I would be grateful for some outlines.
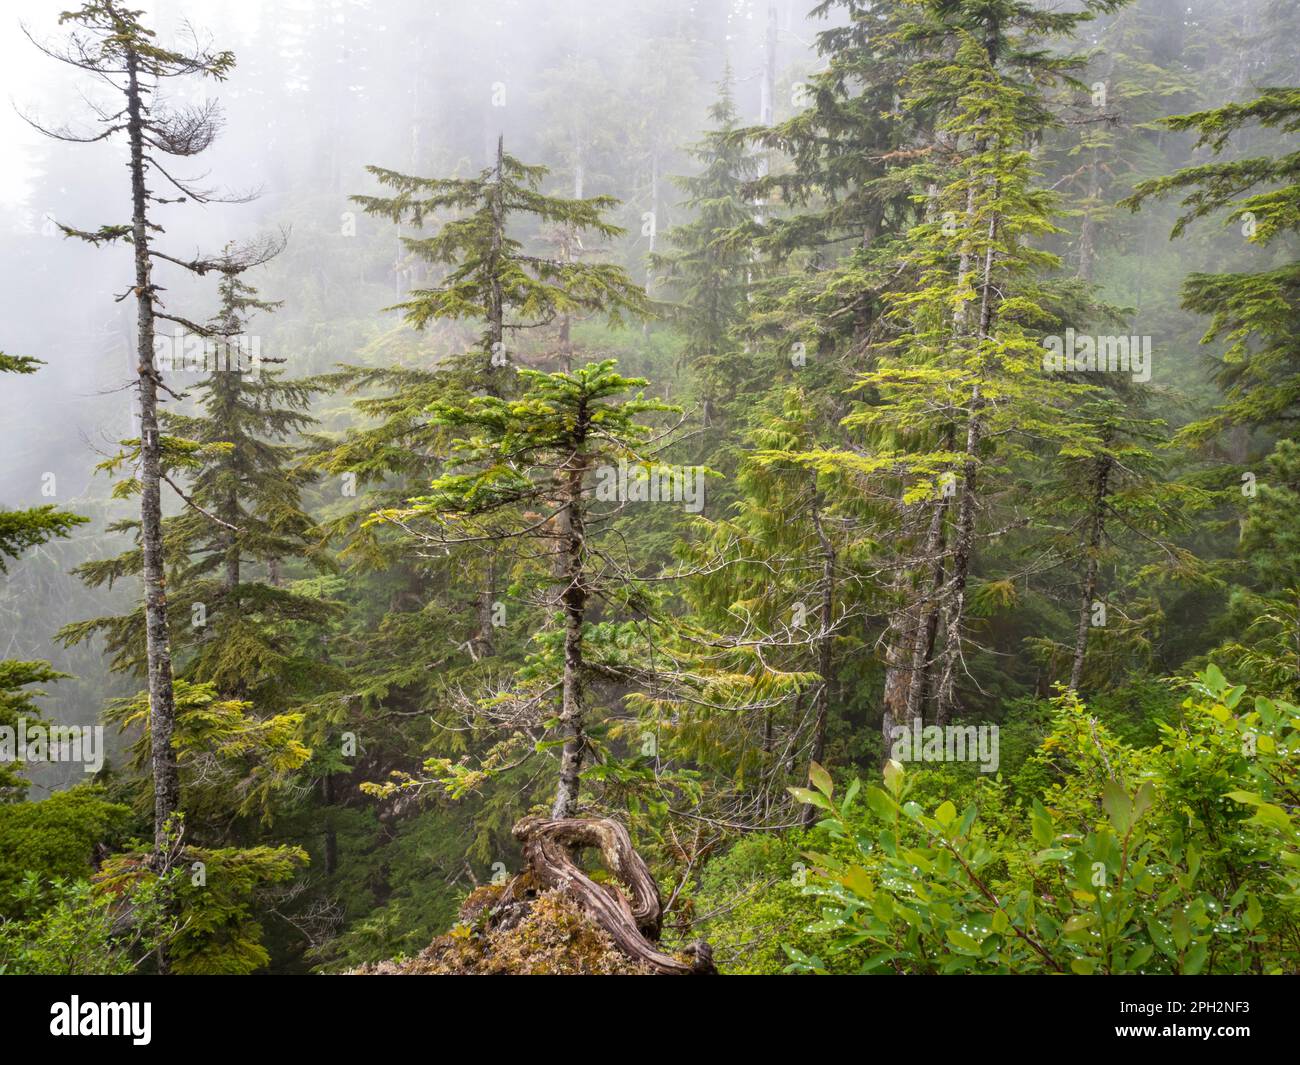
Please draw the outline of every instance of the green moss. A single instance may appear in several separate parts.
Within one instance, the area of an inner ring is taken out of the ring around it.
[[[464,922],[436,939],[414,959],[374,963],[353,971],[361,975],[649,975],[648,971],[619,952],[608,935],[581,912],[567,896],[559,892],[543,893],[530,901],[526,915],[512,928],[476,932],[471,923],[499,898],[503,888],[490,885],[472,892],[461,911]]]

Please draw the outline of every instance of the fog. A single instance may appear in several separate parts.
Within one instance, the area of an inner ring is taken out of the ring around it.
[[[224,85],[185,80],[186,103],[219,98],[225,125],[214,147],[182,167],[203,186],[256,195],[249,203],[176,204],[160,210],[168,246],[183,255],[263,232],[287,232],[288,248],[252,279],[266,298],[289,301],[281,314],[259,322],[261,340],[297,374],[309,375],[351,360],[399,323],[397,314],[381,311],[419,276],[399,248],[395,227],[357,211],[347,197],[374,189],[364,167],[375,163],[416,174],[467,174],[489,163],[499,134],[513,155],[549,166],[548,191],[617,197],[625,235],[610,252],[638,278],[650,278],[645,261],[656,237],[685,217],[669,177],[692,168],[683,148],[698,139],[724,69],[730,64],[741,122],[771,122],[795,113],[801,78],[818,67],[812,37],[828,24],[794,0],[500,0],[436,4],[412,0],[236,0],[182,3],[141,0],[164,42],[196,34],[236,53],[237,65]],[[0,187],[4,216],[0,277],[4,351],[44,359],[40,373],[4,381],[0,399],[0,506],[25,507],[54,502],[95,519],[69,539],[45,545],[12,565],[0,601],[0,657],[46,658],[77,676],[59,684],[49,712],[68,722],[94,721],[106,697],[132,691],[133,681],[109,675],[95,647],[65,650],[51,638],[60,625],[122,604],[134,590],[90,591],[66,571],[77,562],[111,553],[105,522],[130,515],[130,504],[109,501],[110,479],[93,469],[132,429],[133,303],[121,298],[130,281],[130,249],[65,240],[55,222],[87,229],[126,220],[129,213],[124,147],[118,142],[78,145],[49,140],[27,122],[90,129],[94,80],[42,55],[27,37],[57,41],[63,0],[29,0],[0,21],[1,138],[6,147]],[[189,318],[200,319],[214,307],[210,283],[167,272],[168,303]],[[1207,103],[1231,97],[1259,79],[1250,53],[1242,54],[1234,85],[1199,86]],[[1184,32],[1172,4],[1141,0],[1141,17],[1165,19],[1171,55]],[[1142,221],[1153,254],[1163,254],[1163,217]],[[1187,331],[1171,291],[1152,294]],[[1115,285],[1129,296],[1142,288],[1141,271]],[[1202,5],[1187,18],[1223,14],[1222,5]],[[1254,18],[1255,6],[1242,4],[1240,19]],[[1085,31],[1095,39],[1105,19]]]
[[[290,0],[272,5],[252,0],[179,4],[168,1],[146,5],[162,41],[207,40],[235,52],[238,64],[226,84],[184,84],[182,104],[217,97],[225,120],[217,143],[178,173],[220,193],[257,195],[251,202],[172,205],[161,210],[167,245],[180,253],[214,251],[230,240],[285,229],[289,247],[254,281],[268,298],[284,298],[286,276],[305,300],[260,324],[261,340],[297,374],[318,373],[357,356],[356,318],[369,313],[376,329],[393,327],[397,316],[379,310],[401,291],[403,264],[392,227],[356,211],[347,197],[373,189],[363,167],[373,163],[417,173],[469,173],[489,162],[500,133],[513,155],[551,167],[548,190],[618,197],[629,237],[617,251],[628,264],[644,260],[651,238],[641,236],[643,212],[657,211],[659,232],[673,224],[677,197],[667,177],[684,169],[683,146],[696,139],[726,64],[734,70],[736,99],[747,121],[789,107],[791,86],[810,65],[812,28],[794,2],[539,2],[496,0],[471,5],[389,0]],[[51,638],[60,626],[125,603],[132,590],[92,591],[66,572],[75,563],[110,553],[125,541],[103,534],[106,521],[130,516],[131,504],[107,500],[111,479],[93,470],[133,429],[134,302],[118,298],[130,287],[130,247],[94,247],[64,238],[56,222],[89,230],[130,216],[124,143],[70,144],[47,139],[27,121],[80,133],[94,128],[88,103],[103,99],[93,79],[44,56],[27,37],[58,44],[63,0],[34,0],[4,14],[0,42],[3,234],[0,265],[5,351],[43,359],[40,373],[4,381],[0,402],[0,505],[13,508],[55,503],[94,518],[67,540],[46,544],[12,565],[0,603],[0,657],[48,659],[77,678],[59,683],[48,712],[69,724],[94,721],[107,697],[132,691],[132,681],[110,675],[94,646],[66,650]],[[173,271],[166,275],[169,305],[188,317],[201,318],[213,308],[213,286]]]

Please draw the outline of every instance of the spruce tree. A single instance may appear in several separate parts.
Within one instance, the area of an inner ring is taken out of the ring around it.
[[[55,538],[68,536],[75,527],[88,521],[85,517],[47,505],[20,510],[0,510],[0,577],[7,574],[6,559],[15,560],[26,550]],[[16,728],[20,719],[35,722],[41,715],[34,699],[44,693],[29,686],[67,677],[64,673],[54,670],[48,662],[0,659],[0,726]],[[16,763],[0,763],[0,802],[19,801],[23,796],[28,786]],[[34,374],[42,360],[27,356],[10,356],[0,351],[0,373]]]
[[[223,81],[234,66],[234,55],[198,44],[188,52],[161,47],[139,13],[110,0],[91,0],[59,17],[70,29],[63,47],[37,45],[43,53],[81,71],[94,74],[122,98],[120,111],[96,113],[100,132],[78,135],[67,129],[37,129],[64,142],[91,143],[115,137],[124,139],[129,150],[130,220],[84,230],[59,223],[64,234],[95,246],[123,241],[131,246],[135,268],[129,291],[136,303],[136,386],[139,403],[139,465],[140,531],[151,733],[155,847],[164,852],[179,808],[179,777],[172,737],[176,719],[161,496],[164,442],[158,416],[160,394],[169,391],[155,362],[155,338],[158,321],[168,321],[201,336],[207,331],[167,307],[153,269],[162,262],[199,276],[215,268],[240,269],[265,258],[258,248],[233,256],[188,259],[165,252],[157,243],[162,230],[156,215],[161,206],[179,202],[208,203],[214,196],[172,176],[170,159],[190,159],[209,147],[218,131],[219,113],[214,102],[195,108],[170,109],[157,98],[158,85],[168,79],[192,77]]]
[[[703,420],[707,426],[721,420],[745,373],[743,359],[733,331],[744,315],[752,255],[748,242],[739,236],[749,224],[753,210],[744,194],[744,185],[756,174],[757,160],[734,134],[739,120],[732,94],[731,74],[729,68],[719,86],[719,95],[709,112],[713,128],[689,153],[701,166],[698,174],[673,178],[686,195],[684,205],[693,212],[692,220],[670,229],[665,237],[672,250],[652,257],[661,281],[674,304],[676,322],[684,338],[683,359],[690,367],[703,407]]]
[[[393,196],[356,195],[352,198],[368,212],[419,228],[442,212],[455,212],[432,236],[403,236],[402,242],[412,255],[446,272],[434,287],[413,290],[399,305],[407,322],[419,329],[436,320],[477,320],[483,324],[476,345],[450,363],[464,375],[462,387],[505,396],[512,363],[510,338],[521,331],[549,325],[561,314],[599,311],[617,321],[621,314],[645,310],[644,293],[617,265],[586,263],[528,253],[514,227],[520,221],[560,225],[608,239],[622,231],[602,217],[616,202],[609,196],[575,199],[546,196],[538,191],[547,168],[527,165],[504,151],[504,137],[498,139],[495,163],[472,178],[427,178],[410,176],[376,166],[366,168]]]
[[[620,232],[606,217],[616,204],[607,197],[569,199],[541,194],[547,170],[517,161],[499,143],[495,164],[471,178],[415,178],[380,170],[376,176],[397,195],[358,198],[367,210],[405,224],[431,225],[432,236],[403,236],[414,258],[430,267],[435,285],[414,290],[402,305],[408,321],[428,336],[435,325],[468,322],[479,334],[467,350],[457,351],[455,336],[420,337],[416,365],[350,367],[320,380],[327,387],[361,393],[354,409],[369,423],[349,427],[338,437],[320,434],[308,464],[345,484],[343,499],[328,510],[325,531],[342,542],[354,609],[334,645],[350,679],[319,700],[311,716],[319,740],[347,725],[366,729],[375,761],[385,749],[404,757],[424,739],[411,736],[411,717],[424,718],[426,707],[456,705],[460,691],[479,689],[494,666],[492,654],[520,650],[529,624],[496,625],[494,604],[504,601],[512,564],[493,543],[469,542],[431,551],[401,527],[365,520],[376,511],[400,508],[424,490],[449,453],[453,437],[447,425],[427,413],[439,403],[466,403],[477,393],[512,395],[518,362],[565,360],[570,352],[555,328],[580,313],[617,322],[648,309],[643,293],[620,267],[573,256],[533,253],[533,239],[543,242],[557,230],[595,252],[597,241]],[[486,847],[490,831],[510,828],[485,814],[477,826],[477,846]]]
[[[521,589],[532,587],[545,607],[558,611],[561,636],[545,664],[515,692],[497,694],[492,702],[519,733],[558,731],[562,744],[552,817],[571,817],[578,808],[581,772],[590,747],[588,613],[600,601],[613,610],[630,596],[636,581],[600,543],[600,529],[622,510],[629,500],[620,478],[643,476],[686,492],[686,478],[700,479],[700,471],[654,462],[661,445],[651,427],[636,420],[639,414],[674,409],[660,402],[624,393],[645,388],[646,380],[619,376],[611,359],[564,374],[519,370],[522,392],[516,401],[489,395],[430,407],[430,418],[458,434],[443,464],[448,471],[434,480],[427,493],[411,499],[405,507],[379,511],[372,520],[399,524],[430,545],[489,543],[499,551],[524,550],[538,563]],[[454,780],[458,773],[445,763],[442,767]]]
[[[1211,318],[1202,343],[1222,342],[1226,345],[1215,375],[1227,399],[1221,410],[1184,428],[1178,439],[1197,444],[1208,442],[1235,424],[1285,430],[1296,417],[1300,391],[1300,261],[1285,252],[1287,237],[1300,229],[1300,156],[1291,153],[1278,156],[1261,155],[1196,164],[1173,174],[1139,183],[1123,204],[1134,210],[1153,197],[1180,194],[1182,211],[1171,236],[1177,238],[1195,221],[1222,213],[1227,224],[1238,226],[1245,240],[1255,249],[1274,249],[1273,259],[1254,271],[1238,273],[1192,273],[1183,284],[1183,307]],[[1291,134],[1300,130],[1300,88],[1266,88],[1251,101],[1169,118],[1162,123],[1171,130],[1196,133],[1196,147],[1208,147],[1216,157],[1253,126]]]
[[[866,556],[851,472],[808,464],[826,440],[827,411],[805,392],[775,390],[757,410],[736,475],[737,500],[724,518],[696,520],[682,552],[695,569],[685,586],[699,632],[691,638],[702,647],[691,675],[710,685],[707,699],[687,680],[659,699],[659,717],[672,721],[680,746],[704,764],[720,761],[748,791],[727,815],[731,824],[760,823],[779,811],[786,781],[805,782],[827,759],[834,691],[841,706],[853,698],[841,681],[856,642],[855,623],[862,615],[859,574]],[[706,757],[724,728],[728,732],[727,759]],[[801,819],[811,825],[815,809],[805,805]]]
[[[214,340],[205,353],[209,371],[189,390],[198,405],[195,413],[159,412],[168,443],[162,471],[184,497],[185,509],[163,521],[176,673],[193,684],[212,684],[222,698],[250,700],[262,714],[284,709],[321,687],[331,673],[308,655],[310,634],[334,614],[332,604],[284,586],[283,568],[305,563],[309,573],[332,566],[317,544],[313,521],[304,510],[300,493],[314,476],[296,464],[295,437],[315,421],[305,412],[315,387],[286,379],[275,366],[284,359],[260,353],[260,338],[249,334],[251,316],[278,306],[262,300],[237,271],[220,275],[220,309],[206,328]],[[118,669],[138,669],[146,663],[143,611],[122,616],[93,619],[66,627],[61,636],[71,644],[102,632]],[[108,585],[141,572],[143,560],[137,523],[121,522],[114,529],[136,535],[138,546],[112,559],[84,564],[76,570],[90,586]],[[132,451],[104,464],[111,470],[136,457]]]
[[[6,560],[16,560],[24,551],[41,545],[52,539],[69,535],[74,527],[89,520],[85,517],[57,509],[51,504],[17,510],[0,509],[0,575],[7,573]],[[0,373],[13,373],[26,374],[35,373],[42,360],[27,356],[10,356],[0,351]]]

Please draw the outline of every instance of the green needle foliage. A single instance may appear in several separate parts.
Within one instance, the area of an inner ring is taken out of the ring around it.
[[[580,772],[588,751],[588,611],[601,601],[613,609],[635,607],[637,576],[601,546],[597,534],[627,503],[632,491],[617,482],[621,465],[624,479],[652,478],[680,494],[702,490],[703,470],[655,462],[666,441],[637,416],[677,409],[660,401],[624,394],[645,387],[646,380],[618,375],[612,359],[564,373],[520,371],[521,395],[513,401],[491,396],[475,397],[464,405],[440,404],[429,409],[431,418],[455,434],[447,460],[452,470],[434,480],[427,494],[412,498],[406,507],[377,512],[372,519],[417,530],[427,522],[426,542],[450,548],[463,544],[493,543],[498,551],[525,552],[533,572],[516,586],[543,608],[559,611],[563,634],[560,668],[540,668],[523,691],[494,698],[498,708],[510,700],[519,710],[518,732],[557,730],[562,738],[560,778],[553,807],[554,817],[570,816],[578,809]],[[447,763],[439,763],[452,788],[462,775]]]

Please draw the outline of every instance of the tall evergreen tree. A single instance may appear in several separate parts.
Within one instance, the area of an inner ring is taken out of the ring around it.
[[[129,10],[112,0],[90,0],[76,10],[64,13],[59,21],[70,26],[66,44],[60,48],[37,45],[46,55],[97,77],[121,97],[121,110],[96,114],[101,132],[78,135],[64,129],[42,131],[63,141],[90,143],[121,136],[127,143],[131,210],[129,223],[112,223],[90,230],[59,224],[65,234],[96,246],[121,240],[131,244],[135,270],[130,291],[136,301],[136,385],[139,402],[139,474],[141,565],[144,585],[148,683],[151,727],[155,846],[163,853],[179,809],[179,775],[172,740],[176,717],[166,583],[161,494],[164,443],[158,419],[159,393],[168,391],[155,362],[156,323],[170,321],[201,336],[207,332],[166,307],[153,268],[161,261],[198,275],[218,267],[229,270],[243,268],[265,257],[258,251],[215,259],[183,259],[155,246],[160,230],[156,210],[169,202],[208,202],[213,196],[171,176],[168,158],[192,158],[210,146],[219,128],[216,104],[172,110],[157,99],[157,85],[166,79],[191,77],[224,80],[235,63],[232,53],[198,46],[187,53],[162,47],[142,19],[142,12]],[[149,184],[152,178],[175,191],[170,198]]]
[[[492,543],[499,550],[530,544],[544,563],[532,577],[545,605],[559,612],[562,628],[558,676],[543,669],[524,690],[509,697],[517,732],[549,731],[548,719],[563,739],[552,817],[572,817],[578,808],[581,771],[589,749],[588,688],[592,665],[587,653],[589,612],[597,600],[613,608],[628,599],[635,582],[599,544],[598,529],[626,506],[628,494],[618,480],[632,471],[686,492],[685,478],[700,478],[700,471],[654,463],[656,444],[652,428],[637,421],[638,414],[673,410],[662,402],[623,395],[648,383],[643,379],[621,377],[610,359],[566,373],[518,372],[525,389],[516,401],[486,395],[462,404],[439,404],[429,410],[433,419],[459,434],[444,464],[449,471],[434,480],[427,494],[412,499],[405,508],[380,511],[375,519],[412,527],[432,523],[418,535],[431,544]],[[558,691],[558,708],[552,712],[550,695]]]
[[[420,178],[373,166],[367,168],[394,196],[353,196],[367,212],[419,227],[445,210],[457,213],[430,236],[403,236],[403,244],[414,256],[437,267],[446,267],[446,274],[434,288],[412,290],[399,306],[409,323],[420,329],[433,320],[481,320],[483,328],[474,347],[451,363],[467,375],[469,389],[505,395],[512,361],[507,338],[522,331],[550,324],[559,314],[599,311],[616,319],[623,313],[644,311],[644,293],[615,265],[554,259],[528,253],[512,228],[517,218],[567,226],[608,238],[622,231],[602,217],[616,202],[610,197],[567,199],[542,195],[538,189],[547,169],[524,164],[504,151],[504,137],[498,139],[495,164],[472,178]]]
[[[284,587],[283,568],[303,561],[316,572],[331,564],[316,544],[313,521],[302,508],[301,492],[313,475],[296,465],[293,438],[314,422],[306,412],[314,387],[285,379],[274,366],[285,360],[260,353],[260,338],[249,334],[250,316],[275,309],[235,272],[225,272],[219,284],[221,307],[207,329],[213,339],[204,354],[208,372],[192,389],[198,405],[197,413],[159,412],[169,445],[162,470],[188,504],[178,515],[163,520],[171,626],[178,675],[193,683],[211,683],[223,698],[251,700],[262,713],[286,708],[323,684],[329,675],[310,654],[310,637],[334,612],[332,604]],[[138,610],[124,616],[93,619],[68,626],[61,635],[71,644],[102,633],[119,669],[138,669],[146,663],[145,616]],[[83,564],[76,570],[91,586],[108,585],[141,572],[144,552],[138,546],[112,559]],[[125,521],[114,529],[139,536],[139,523]],[[135,452],[104,464],[114,469]]]
[[[86,517],[46,505],[29,509],[0,510],[0,577],[7,574],[6,559],[15,560],[27,549],[43,544],[54,538],[68,536],[75,527],[88,521]],[[41,715],[34,700],[41,692],[31,689],[29,685],[45,683],[67,676],[53,669],[48,662],[0,659],[0,726],[16,728],[20,718],[35,722]],[[17,801],[26,793],[27,784],[16,762],[0,763],[0,802]],[[0,373],[30,374],[36,371],[41,361],[29,356],[10,356],[0,351]]]
[[[1123,204],[1134,210],[1153,197],[1182,193],[1182,211],[1171,236],[1178,237],[1196,220],[1224,212],[1227,223],[1237,225],[1251,247],[1275,250],[1274,261],[1262,269],[1240,273],[1192,273],[1183,287],[1183,307],[1211,318],[1202,343],[1223,342],[1227,345],[1216,375],[1227,400],[1220,411],[1185,428],[1178,439],[1192,443],[1205,443],[1235,424],[1285,429],[1295,420],[1300,399],[1300,261],[1286,253],[1286,238],[1300,229],[1300,154],[1293,152],[1274,157],[1264,155],[1200,163],[1167,176],[1139,183]],[[1163,120],[1169,129],[1196,133],[1196,147],[1209,147],[1216,156],[1224,152],[1234,137],[1255,126],[1291,135],[1300,129],[1300,88],[1266,88],[1252,100]]]
[[[752,253],[744,234],[754,212],[744,193],[745,183],[756,175],[757,159],[734,135],[738,122],[729,67],[719,85],[719,97],[709,110],[713,128],[690,152],[701,168],[698,174],[673,178],[686,195],[684,205],[694,213],[692,219],[667,231],[666,238],[671,250],[654,256],[652,261],[675,306],[677,322],[684,337],[683,358],[691,368],[702,405],[705,425],[720,421],[746,370],[734,329],[744,316]]]

